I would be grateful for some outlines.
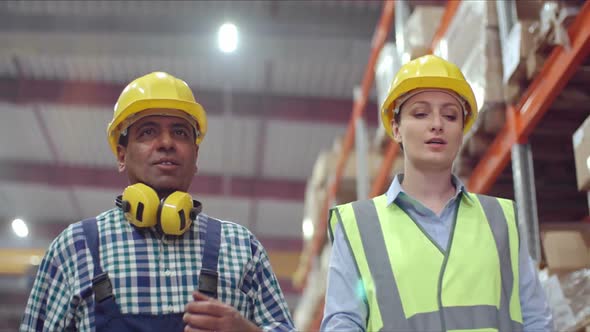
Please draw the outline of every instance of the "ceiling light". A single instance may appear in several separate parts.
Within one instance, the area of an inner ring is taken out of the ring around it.
[[[12,228],[15,234],[19,237],[24,238],[28,236],[29,232],[28,228],[25,222],[21,219],[14,219],[12,223]]]
[[[219,28],[218,35],[218,45],[220,50],[225,53],[230,53],[234,52],[237,48],[238,40],[238,32],[237,28],[234,24],[230,23],[225,23]]]
[[[304,239],[307,240],[312,238],[314,233],[314,225],[312,220],[310,219],[312,218],[305,218],[302,225],[303,235]]]
[[[41,257],[40,257],[36,255],[32,255],[29,260],[30,264],[36,266],[38,266],[39,265],[41,261]]]

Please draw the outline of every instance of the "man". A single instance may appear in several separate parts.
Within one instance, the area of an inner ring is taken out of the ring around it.
[[[230,222],[220,221],[201,213],[201,205],[186,193],[197,170],[196,162],[200,145],[207,131],[206,113],[195,100],[191,90],[185,82],[164,72],[155,72],[137,79],[129,84],[120,95],[107,131],[110,147],[117,158],[119,171],[126,173],[130,184],[116,200],[116,207],[88,220],[72,224],[53,241],[41,264],[22,320],[21,331],[95,330],[105,331],[292,331],[294,327],[285,301],[263,246],[246,228]]]
[[[338,206],[331,211],[330,230],[333,246],[329,269],[324,318],[321,329],[325,331],[518,331],[553,331],[552,317],[530,257],[524,235],[519,233],[513,201],[470,193],[451,170],[464,136],[476,119],[478,110],[472,89],[456,66],[436,56],[426,56],[414,60],[403,66],[394,79],[388,96],[382,108],[382,122],[390,136],[401,145],[404,155],[404,173],[397,175],[386,193],[371,200],[355,202]]]

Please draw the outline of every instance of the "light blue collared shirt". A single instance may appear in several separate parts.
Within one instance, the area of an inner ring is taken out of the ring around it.
[[[321,331],[365,331],[368,317],[368,305],[363,293],[358,291],[360,278],[355,268],[355,262],[340,226],[338,224],[334,233],[334,241],[330,260],[324,312],[324,318],[321,325]],[[405,193],[397,176],[396,176],[386,194],[388,204],[396,203],[414,220],[418,223],[441,248],[446,248],[450,236],[452,224],[462,195],[466,196],[469,203],[473,201],[473,194],[468,193],[463,183],[453,175],[452,180],[456,188],[456,193],[449,201],[439,215]],[[551,311],[548,305],[542,288],[529,254],[525,236],[521,236],[519,256],[519,281],[520,299],[523,318],[524,331],[554,331]],[[403,174],[399,176],[403,182]]]

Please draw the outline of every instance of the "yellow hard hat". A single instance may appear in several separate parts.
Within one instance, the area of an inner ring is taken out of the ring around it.
[[[196,128],[196,144],[200,144],[207,131],[207,118],[205,110],[195,99],[191,90],[187,83],[165,72],[154,72],[136,79],[127,85],[119,97],[114,107],[113,118],[107,128],[107,135],[110,147],[115,155],[117,154],[117,145],[121,134],[134,122],[147,115],[165,115],[181,117],[185,119]]]
[[[454,64],[439,57],[432,55],[427,55],[415,59],[402,66],[396,75],[391,85],[388,96],[381,108],[381,120],[389,136],[393,137],[391,122],[394,112],[394,108],[399,107],[398,102],[405,96],[412,91],[419,89],[441,89],[453,92],[463,99],[467,105],[464,121],[464,133],[467,133],[475,121],[477,117],[478,110],[476,101],[473,91],[458,67]]]

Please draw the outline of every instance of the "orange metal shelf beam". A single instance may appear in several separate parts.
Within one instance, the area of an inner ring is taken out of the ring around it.
[[[329,188],[328,194],[323,206],[323,216],[319,219],[320,223],[316,229],[312,242],[311,257],[317,257],[321,251],[327,234],[328,218],[328,213],[329,207],[335,198],[338,191],[346,163],[353,144],[355,132],[355,121],[363,115],[374,79],[374,69],[379,54],[384,45],[392,25],[394,10],[394,0],[389,0],[384,2],[382,14],[379,22],[373,36],[369,60],[363,78],[361,89],[361,96],[354,102],[352,115],[348,127],[344,140],[342,150],[337,165],[335,176]],[[314,259],[310,259],[305,270],[305,279],[303,283],[303,288],[307,283],[307,279]]]
[[[512,144],[526,142],[530,134],[539,122],[583,61],[590,53],[590,2],[586,1],[568,31],[571,43],[571,50],[567,51],[562,47],[556,47],[546,61],[541,71],[528,88],[516,106],[507,108],[507,121],[504,127],[498,134],[486,153],[480,160],[470,177],[468,183],[468,189],[473,192],[482,193],[489,191],[499,175],[509,162]]]
[[[369,197],[374,197],[383,193],[387,187],[393,164],[399,152],[399,146],[395,141],[390,141],[386,152],[378,173],[373,183]],[[441,19],[441,22],[433,38],[429,52],[431,54],[447,31],[456,13],[461,2],[460,0],[448,0],[445,10]]]

